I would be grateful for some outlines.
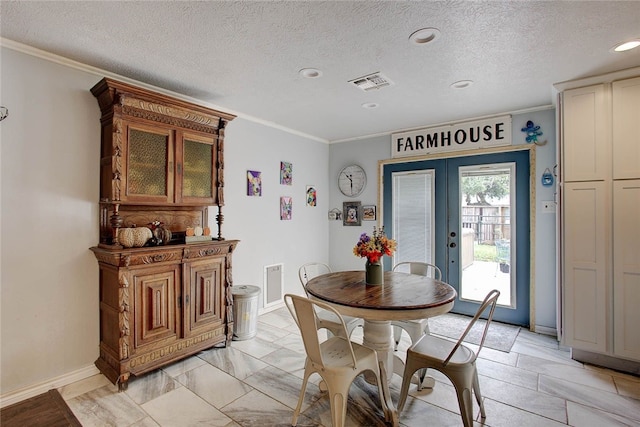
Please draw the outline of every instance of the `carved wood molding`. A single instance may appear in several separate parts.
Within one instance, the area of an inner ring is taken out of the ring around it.
[[[126,272],[118,272],[120,289],[118,293],[119,303],[119,316],[118,314],[120,335],[119,341],[120,359],[125,359],[129,357],[130,327],[130,309],[129,288],[129,284]]]
[[[221,327],[203,334],[186,339],[184,339],[172,344],[164,346],[156,350],[130,359],[129,364],[130,368],[135,368],[136,366],[140,366],[151,363],[159,359],[166,357],[200,343],[211,340],[223,334],[224,332]]]
[[[122,120],[118,118],[114,118],[113,136],[112,139],[112,187],[113,191],[112,198],[115,201],[120,201],[121,193],[121,180],[123,171],[122,168],[122,149],[123,145],[122,134]]]

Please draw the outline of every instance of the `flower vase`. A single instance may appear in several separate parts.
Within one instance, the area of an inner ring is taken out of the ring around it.
[[[365,267],[365,280],[366,284],[371,285],[382,285],[384,282],[384,274],[383,267],[381,261],[374,263],[367,261]]]

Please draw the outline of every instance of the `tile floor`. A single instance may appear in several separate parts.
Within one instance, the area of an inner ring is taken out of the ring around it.
[[[297,401],[303,375],[304,351],[298,330],[285,307],[259,316],[257,337],[249,340],[234,341],[229,348],[211,349],[141,377],[131,379],[127,391],[121,392],[100,374],[66,386],[59,390],[83,426],[180,426],[288,426]],[[580,363],[570,359],[568,351],[559,347],[554,338],[521,330],[510,353],[484,348],[477,362],[487,419],[481,420],[477,406],[475,426],[598,426],[640,426],[640,378]],[[414,385],[400,420],[401,426],[462,426],[453,386],[443,375],[430,371],[437,381],[435,389],[416,392]],[[384,417],[377,403],[377,389],[358,377],[351,387],[346,426],[385,426]],[[328,398],[316,387],[319,377],[315,375],[307,390],[298,426],[331,426]],[[391,384],[392,398],[397,402],[401,378],[395,374]],[[409,344],[408,337],[404,336],[398,353],[402,356]],[[361,328],[357,328],[352,339],[361,340]]]

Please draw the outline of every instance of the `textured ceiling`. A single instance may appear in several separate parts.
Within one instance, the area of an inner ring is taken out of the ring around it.
[[[640,3],[635,1],[576,2],[512,1],[471,2],[401,1],[272,1],[128,2],[104,1],[4,1],[0,1],[0,36],[7,41],[17,42],[197,99],[227,111],[274,124],[330,142],[552,104],[552,84],[640,65],[640,49],[613,55],[609,49],[618,42],[640,37]],[[354,78],[379,71],[393,81],[395,85],[366,93],[346,82]],[[409,43],[408,36],[423,27],[438,27],[440,36],[430,44],[419,46]],[[323,70],[322,78],[304,80],[297,71],[308,66]],[[450,89],[450,83],[467,79],[476,83],[465,90]],[[376,109],[361,108],[362,103],[379,103]]]

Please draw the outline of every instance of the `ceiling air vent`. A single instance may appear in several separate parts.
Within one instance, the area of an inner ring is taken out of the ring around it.
[[[377,72],[354,79],[349,81],[349,83],[354,85],[364,91],[368,91],[370,90],[377,89],[395,84],[389,79],[381,73]]]

